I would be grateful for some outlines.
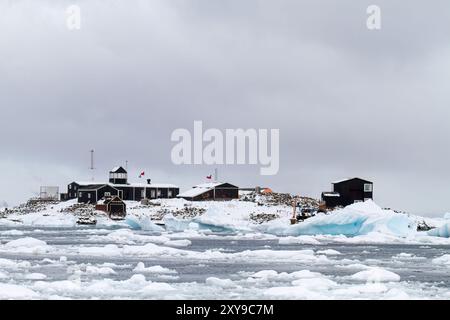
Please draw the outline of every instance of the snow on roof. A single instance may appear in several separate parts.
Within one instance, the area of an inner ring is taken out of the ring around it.
[[[332,197],[340,197],[340,194],[337,192],[325,192],[324,191],[323,196]]]
[[[114,187],[131,187],[150,188],[179,188],[177,185],[164,183],[154,183],[148,184],[144,183],[140,183],[120,184],[110,184],[110,183],[108,184]]]
[[[205,184],[200,184],[193,187],[193,188],[186,191],[178,195],[177,197],[185,197],[190,198],[195,197],[201,194],[209,191],[213,189],[217,186],[223,183],[203,183]]]
[[[222,182],[208,182],[210,183],[205,183],[194,186],[194,188],[213,188],[218,186],[224,183]]]
[[[359,179],[364,181],[371,182],[369,181],[368,180],[357,177],[350,177],[348,178],[347,178],[339,180],[332,182],[332,184],[336,184],[347,181],[355,179]]]
[[[205,183],[194,186],[193,188],[182,193],[178,195],[178,197],[183,198],[188,198],[195,197],[201,194],[209,191],[225,183],[223,182],[211,182],[209,183]]]
[[[91,181],[74,181],[71,183],[75,183],[81,186],[94,185],[103,185],[108,184],[107,182]]]
[[[214,188],[211,188],[195,187],[191,189],[177,195],[177,197],[184,198],[184,197],[189,198],[195,197],[203,193],[210,191],[210,190]]]

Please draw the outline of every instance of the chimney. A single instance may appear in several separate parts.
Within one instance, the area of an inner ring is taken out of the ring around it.
[[[151,184],[151,179],[147,179],[147,184]]]

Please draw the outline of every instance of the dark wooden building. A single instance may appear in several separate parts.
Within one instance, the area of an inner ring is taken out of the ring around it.
[[[333,188],[333,192],[322,192],[322,199],[325,203],[328,208],[331,208],[339,206],[346,206],[352,204],[356,202],[362,202],[373,198],[373,182],[359,178],[352,178],[338,181],[332,183]]]
[[[86,182],[74,181],[68,185],[67,200],[72,199],[78,199],[78,202],[96,204],[99,200],[114,196],[118,196],[120,199],[128,201],[139,201],[145,198],[149,199],[166,198],[175,198],[179,193],[179,187],[172,184],[153,184],[149,178],[146,183],[128,183],[126,170],[121,167],[117,167],[109,172],[109,182],[93,182],[95,181]]]
[[[111,219],[123,219],[126,215],[126,205],[120,198],[116,196],[105,200],[104,205],[106,205],[106,211]]]
[[[216,183],[208,183],[202,184],[195,186],[191,189],[184,192],[178,195],[179,198],[181,198],[192,201],[213,200],[224,200],[239,199],[239,189],[237,186],[227,183],[222,183],[218,182]]]

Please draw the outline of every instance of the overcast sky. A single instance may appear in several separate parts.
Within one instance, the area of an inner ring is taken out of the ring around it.
[[[215,168],[211,166],[175,166],[170,159],[172,131],[177,128],[193,129],[193,120],[202,120],[205,128],[275,128],[280,130],[280,170],[276,176],[259,176],[259,165],[219,166],[220,179],[242,186],[268,185],[275,191],[295,193],[318,198],[321,192],[331,189],[331,181],[350,176],[359,176],[374,181],[374,200],[382,206],[428,215],[435,215],[450,211],[450,91],[450,4],[446,1],[306,1],[236,0],[86,1],[0,1],[0,170],[0,201],[16,204],[37,193],[40,185],[57,185],[65,189],[69,181],[89,179],[89,149],[96,149],[96,180],[106,180],[109,169],[128,160],[130,179],[134,182],[142,169],[152,181],[178,184],[183,189],[203,181]],[[366,8],[373,3],[381,7],[382,30],[371,31],[366,28]],[[81,30],[69,31],[66,26],[66,7],[75,3],[81,7]]]

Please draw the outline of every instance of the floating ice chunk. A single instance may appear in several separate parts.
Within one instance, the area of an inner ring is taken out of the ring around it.
[[[300,270],[302,271],[297,271],[290,274],[295,278],[299,279],[306,278],[316,278],[322,276],[321,274],[316,272],[312,272],[309,270]]]
[[[194,223],[193,224],[191,220],[185,219],[178,219],[174,217],[172,216],[174,215],[166,215],[163,220],[164,220],[165,227],[167,231],[181,232],[186,230],[191,229],[197,230],[199,228],[198,224]]]
[[[416,233],[416,222],[411,218],[404,214],[396,213],[389,210],[383,210],[372,201],[369,200],[365,202],[353,204],[340,210],[336,210],[327,215],[321,214],[315,216],[295,225],[288,225],[287,222],[281,219],[275,220],[262,226],[266,232],[279,235],[340,235],[351,236],[364,235],[375,232],[403,237],[407,237]]]
[[[139,262],[135,268],[134,267],[133,272],[142,273],[154,273],[169,274],[173,274],[178,272],[175,270],[169,269],[158,265],[149,267],[145,267],[144,263],[143,262]]]
[[[214,286],[222,288],[231,288],[236,287],[236,284],[230,279],[222,279],[214,277],[208,277],[205,282],[207,285]]]
[[[174,291],[175,289],[174,287],[166,283],[157,282],[153,282],[147,285],[138,291],[144,295],[155,295],[160,296],[161,292],[168,291]]]
[[[431,261],[436,264],[440,264],[449,265],[450,267],[450,254],[444,254],[443,256],[436,258],[435,258]]]
[[[24,235],[24,232],[22,231],[17,230],[13,229],[14,230],[8,230],[0,232],[1,235],[8,236],[20,236]]]
[[[292,281],[292,285],[315,290],[327,290],[333,287],[337,287],[338,285],[337,283],[329,279],[322,277],[318,277],[314,278],[303,278]]]
[[[239,214],[236,213],[232,214],[227,212],[228,207],[224,207],[217,204],[211,204],[203,215],[195,217],[192,221],[198,224],[200,230],[203,229],[208,229],[215,232],[246,232],[251,231],[248,220],[245,219],[248,217],[248,213],[245,213],[245,218],[244,217],[243,213]]]
[[[164,245],[174,247],[186,247],[191,245],[193,243],[190,240],[186,239],[182,239],[178,240],[171,240],[164,243]]]
[[[22,300],[37,298],[38,294],[32,290],[18,285],[0,283],[0,299],[24,299]]]
[[[9,259],[1,258],[0,259],[0,267],[3,268],[15,268],[17,267],[17,263],[14,261]]]
[[[116,273],[112,268],[108,267],[102,267],[90,266],[86,266],[86,273],[89,274],[94,274],[105,275],[116,274]]]
[[[279,242],[280,245],[299,244],[318,245],[320,244],[320,242],[312,236],[311,236],[304,235],[295,237],[289,236],[280,238],[278,242]]]
[[[139,217],[131,216],[131,215],[126,218],[125,222],[133,229],[148,231],[156,232],[160,232],[164,231],[164,228],[155,224],[151,219],[151,218],[147,216],[143,217]]]
[[[276,277],[278,274],[278,272],[274,270],[264,270],[257,272],[251,275],[251,277],[256,278],[266,279]]]
[[[9,278],[7,274],[3,272],[0,272],[0,279],[5,279]]]
[[[351,279],[360,281],[373,282],[396,282],[400,281],[400,276],[397,274],[387,270],[381,268],[375,267],[374,267],[367,270],[361,271],[350,276]]]
[[[25,279],[30,280],[43,280],[47,278],[48,277],[44,274],[40,273],[30,273],[25,275]]]
[[[35,254],[46,253],[54,249],[44,241],[40,240],[30,237],[26,237],[24,238],[20,238],[16,240],[13,240],[3,245],[3,248],[9,251],[13,251],[15,252]]]
[[[274,287],[267,289],[263,294],[269,298],[284,299],[295,299],[308,300],[306,299],[315,300],[322,300],[327,298],[326,295],[311,290],[300,286],[292,286],[288,287]]]
[[[432,229],[427,232],[428,235],[437,237],[450,238],[450,223],[447,223],[438,228]]]
[[[326,249],[328,250],[321,250],[317,251],[318,254],[333,255],[340,255],[341,253],[339,251],[331,249]]]
[[[116,245],[111,244],[101,247],[82,247],[78,248],[78,252],[82,255],[106,256],[112,256],[121,255],[121,249]]]

